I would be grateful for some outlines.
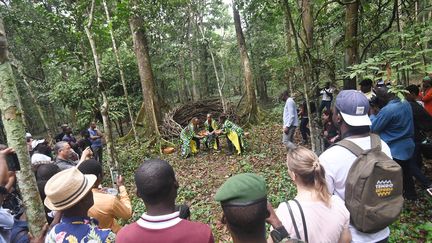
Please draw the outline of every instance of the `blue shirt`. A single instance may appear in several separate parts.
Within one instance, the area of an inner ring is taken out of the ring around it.
[[[102,147],[102,139],[100,138],[98,138],[94,140],[92,139],[90,139],[92,143],[92,148],[95,147]],[[97,131],[90,128],[88,129],[90,136],[98,136]]]
[[[371,116],[372,124],[371,131],[380,135],[381,138],[389,145],[393,159],[406,160],[411,158],[413,154],[415,145],[413,140],[414,136],[414,130],[412,110],[411,107],[407,101],[401,101],[398,99],[393,99],[386,106],[382,108],[376,116]]]
[[[53,227],[47,235],[45,239],[45,243],[58,243],[65,242],[63,243],[78,242],[107,242],[105,243],[115,242],[115,234],[111,230],[107,229],[99,229],[97,220],[91,218],[85,217],[62,217],[61,222]]]

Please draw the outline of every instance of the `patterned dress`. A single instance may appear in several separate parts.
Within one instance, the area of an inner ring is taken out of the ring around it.
[[[244,137],[244,133],[243,129],[239,126],[232,122],[227,119],[224,123],[222,127],[223,132],[225,133],[227,137],[233,144],[237,151],[237,154],[241,154],[246,146],[243,137]]]
[[[195,129],[193,124],[191,123],[183,129],[180,134],[180,138],[182,143],[181,151],[181,155],[184,157],[186,157],[190,155],[191,153],[194,154],[198,152],[197,145],[193,139],[195,136]]]
[[[47,235],[45,239],[45,243],[82,243],[86,242],[93,243],[108,243],[115,242],[115,234],[111,230],[107,229],[101,229],[98,227],[98,223],[95,219],[87,217],[63,217],[60,223],[54,226]]]
[[[204,138],[204,143],[208,145],[208,147],[213,147],[214,149],[218,149],[217,135],[213,133],[214,134],[208,135]],[[216,121],[212,119],[211,123],[210,125],[207,119],[205,123],[204,124],[205,130],[208,132],[212,132],[219,129],[219,127]]]

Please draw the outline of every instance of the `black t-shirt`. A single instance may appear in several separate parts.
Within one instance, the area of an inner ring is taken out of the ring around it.
[[[411,101],[409,102],[410,104],[412,109],[414,126],[414,132],[415,136],[414,137],[415,142],[420,142],[424,140],[425,139],[421,132],[422,131],[428,131],[432,130],[432,125],[431,127],[432,122],[432,118],[430,114],[418,103],[414,101],[415,102]]]

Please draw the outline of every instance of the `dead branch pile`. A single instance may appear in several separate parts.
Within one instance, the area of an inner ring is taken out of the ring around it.
[[[200,121],[201,125],[202,126],[206,119],[206,115],[209,113],[213,114],[214,119],[218,119],[219,116],[223,111],[222,105],[219,98],[212,98],[210,99],[202,100],[185,104],[178,107],[165,114],[160,130],[162,137],[167,139],[179,137],[181,131],[183,127],[187,126],[193,117],[197,117]],[[237,117],[228,104],[228,112],[229,117],[235,121],[237,120]]]

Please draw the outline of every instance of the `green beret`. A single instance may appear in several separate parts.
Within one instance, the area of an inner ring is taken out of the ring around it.
[[[432,80],[429,76],[425,76],[423,79],[423,81],[431,81]]]
[[[234,176],[228,179],[217,191],[215,196],[215,200],[220,202],[224,204],[237,204],[246,206],[246,204],[252,204],[257,201],[262,201],[259,199],[266,199],[267,193],[266,184],[264,178],[255,174],[251,173],[242,173]]]

